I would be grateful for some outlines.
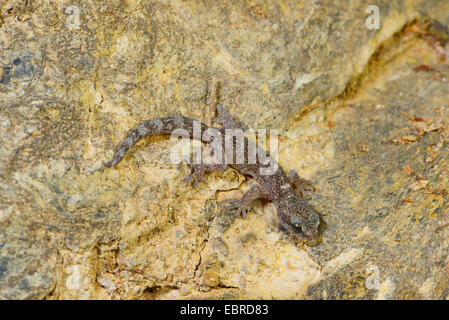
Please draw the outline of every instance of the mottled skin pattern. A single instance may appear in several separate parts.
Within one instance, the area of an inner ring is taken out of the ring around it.
[[[265,199],[273,202],[276,207],[280,222],[285,229],[300,241],[311,246],[316,245],[321,241],[318,229],[320,222],[319,217],[304,198],[304,194],[306,183],[292,169],[288,178],[280,165],[273,175],[261,175],[259,169],[266,166],[259,163],[248,164],[246,160],[244,164],[228,164],[233,168],[245,175],[252,177],[257,183],[239,199],[230,199],[226,201],[230,204],[224,208],[228,210],[235,210],[245,216],[249,203],[258,198]],[[130,132],[119,147],[114,157],[111,161],[104,164],[105,168],[114,166],[123,159],[127,151],[143,137],[158,135],[170,135],[174,129],[183,129],[188,131],[192,137],[194,122],[200,123],[190,118],[179,116],[172,116],[145,121]],[[211,128],[217,129],[224,138],[226,128],[248,129],[245,125],[235,120],[221,105],[217,106],[219,116],[213,122],[221,124],[221,128],[211,127],[201,123],[201,136],[206,129]],[[204,173],[212,171],[223,171],[227,169],[227,165],[215,164],[193,164],[194,171],[185,181],[195,186],[201,181]],[[245,159],[247,159],[247,146],[253,142],[245,138]],[[301,198],[294,189],[298,189],[302,195]]]

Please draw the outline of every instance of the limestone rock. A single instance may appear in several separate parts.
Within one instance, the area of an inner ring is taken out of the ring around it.
[[[0,3],[0,299],[45,299],[282,298],[445,298],[448,294],[448,129],[448,38],[449,8],[444,1],[377,1],[381,15],[380,30],[367,30],[365,23],[369,1],[250,1],[246,2],[122,1],[34,1],[8,0]],[[295,169],[319,188],[310,201],[328,224],[321,244],[313,248],[297,246],[277,225],[275,207],[259,202],[245,219],[225,214],[220,201],[239,195],[249,182],[234,170],[211,174],[195,189],[182,183],[189,170],[185,165],[171,165],[170,150],[175,143],[163,137],[148,138],[138,144],[116,168],[100,170],[129,130],[146,119],[169,115],[185,115],[208,122],[212,111],[208,98],[213,83],[218,82],[216,99],[251,127],[280,129],[280,163],[286,170]]]

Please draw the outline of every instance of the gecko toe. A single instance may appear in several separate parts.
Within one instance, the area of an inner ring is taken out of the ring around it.
[[[193,175],[189,175],[188,177],[184,178],[184,181],[186,185],[189,185],[191,182],[193,178]]]
[[[231,212],[232,213],[237,217],[241,216],[242,218],[246,218],[247,214],[247,212],[251,210],[251,209],[252,208],[247,205],[241,204],[243,203],[239,200],[241,199],[227,199],[223,201],[228,204],[224,206],[224,208],[227,212]]]
[[[237,199],[227,199],[223,201],[228,204],[224,206],[224,207],[226,211],[231,211],[239,208],[240,206],[239,200]]]
[[[191,174],[191,175],[185,178],[184,181],[186,185],[192,184],[190,185],[194,188],[196,188],[197,187],[199,182],[203,181],[203,180],[202,176],[199,176],[195,174]]]

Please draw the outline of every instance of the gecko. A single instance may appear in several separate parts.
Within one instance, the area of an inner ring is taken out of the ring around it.
[[[288,177],[280,165],[272,175],[260,174],[260,168],[264,166],[258,161],[251,163],[246,162],[232,164],[208,163],[191,164],[193,171],[184,181],[196,187],[199,181],[203,180],[204,173],[227,170],[228,165],[244,175],[252,178],[256,183],[239,199],[227,199],[225,209],[229,211],[234,210],[245,216],[247,211],[250,210],[250,204],[253,200],[260,199],[271,201],[275,206],[280,223],[285,230],[300,242],[310,246],[315,246],[321,242],[320,231],[320,217],[307,201],[305,196],[309,182],[299,177],[295,170],[290,170]],[[169,135],[176,129],[183,129],[189,132],[191,139],[195,121],[201,128],[200,140],[206,143],[211,143],[201,138],[207,129],[212,128],[219,131],[223,137],[226,133],[226,129],[249,129],[246,125],[239,121],[221,105],[217,104],[218,117],[213,119],[214,123],[222,125],[220,127],[210,126],[188,117],[180,116],[171,116],[148,120],[140,124],[128,133],[126,137],[118,147],[112,160],[103,164],[105,168],[115,166],[124,158],[126,153],[141,139],[148,136],[163,135]],[[246,160],[249,143],[255,143],[244,137],[245,146],[244,151]],[[236,142],[233,140],[233,148],[236,149]],[[270,161],[276,161],[269,156]]]

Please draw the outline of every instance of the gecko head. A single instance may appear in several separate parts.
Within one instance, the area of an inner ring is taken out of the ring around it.
[[[282,225],[286,229],[296,238],[307,245],[312,246],[316,246],[321,242],[320,231],[320,219],[318,215],[310,205],[306,201],[295,196],[295,201],[289,201],[288,205],[279,206],[278,208],[280,215]]]

